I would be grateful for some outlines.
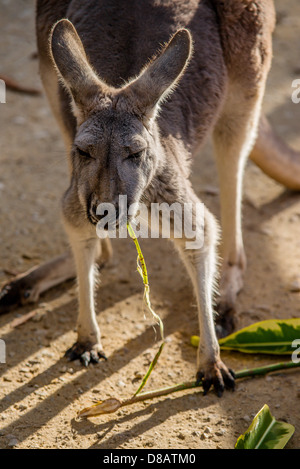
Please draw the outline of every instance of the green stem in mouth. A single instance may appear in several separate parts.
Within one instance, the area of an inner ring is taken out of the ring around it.
[[[150,289],[146,264],[143,254],[136,236],[134,231],[129,221],[127,225],[128,232],[135,244],[138,256],[137,259],[137,269],[143,281],[144,287],[144,300],[146,305],[159,326],[162,342],[158,351],[150,365],[148,370],[143,379],[141,384],[138,389],[134,395],[135,398],[141,391],[144,387],[150,375],[158,361],[160,355],[165,344],[164,339],[164,328],[163,323],[160,317],[156,313],[153,309],[151,304],[150,297]]]

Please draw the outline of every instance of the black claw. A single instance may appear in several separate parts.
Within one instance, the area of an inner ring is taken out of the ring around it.
[[[214,388],[216,392],[218,397],[222,397],[223,393],[225,388],[224,383],[219,380],[215,380],[214,384]]]
[[[99,363],[100,359],[99,355],[97,354],[99,353],[93,350],[90,353],[90,358],[91,362],[95,363]]]
[[[98,353],[99,357],[100,358],[105,359],[103,360],[108,361],[108,359],[106,355],[105,356],[104,352],[100,352]]]
[[[70,361],[72,361],[76,359],[75,356],[76,355],[74,351],[73,347],[72,347],[65,352],[65,357]]]
[[[224,380],[224,381],[226,388],[234,390],[235,388],[235,381],[232,379],[227,379],[229,378],[225,379]]]
[[[91,361],[91,356],[90,352],[87,352],[87,351],[83,353],[80,358],[81,363],[86,367],[88,367],[88,366]]]
[[[224,382],[227,388],[230,389],[234,390],[235,388],[235,380],[233,376],[231,375],[229,376],[224,377]]]
[[[73,346],[66,351],[65,356],[69,361],[73,361],[80,358],[83,352],[83,347],[76,343]]]
[[[4,285],[4,286],[0,292],[0,315],[5,314],[9,312],[13,309],[16,308],[21,305],[21,293],[20,289],[16,286],[14,282],[12,282],[9,284]]]
[[[235,376],[234,372],[230,369],[229,368],[228,373],[223,371],[222,374],[223,380],[226,388],[234,390],[235,388]]]
[[[204,376],[205,375],[201,372],[198,372],[196,376],[196,384],[197,386],[201,383]]]
[[[67,355],[66,356],[69,362],[70,361],[74,361],[78,359],[79,358],[77,354],[78,353],[76,353],[73,351],[72,351]]]
[[[31,276],[26,274],[24,275],[18,275],[2,286],[0,290],[0,315],[7,313],[16,308],[25,304],[36,301],[36,299],[33,294],[33,279],[29,277]]]
[[[236,326],[236,314],[235,309],[231,306],[220,303],[217,307],[217,311],[218,313],[216,317],[216,328],[215,326],[217,336],[219,339],[225,337],[230,334],[235,330]]]
[[[211,386],[212,382],[210,379],[208,380],[203,380],[202,384],[203,386],[203,392],[204,390],[203,394],[205,396],[208,392]]]

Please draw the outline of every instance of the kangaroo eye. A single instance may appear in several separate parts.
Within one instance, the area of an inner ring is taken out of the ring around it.
[[[77,148],[78,153],[81,157],[88,158],[92,158],[92,157],[89,152],[83,150],[78,147]]]
[[[143,151],[141,151],[128,155],[128,159],[137,159],[141,157],[143,153]]]

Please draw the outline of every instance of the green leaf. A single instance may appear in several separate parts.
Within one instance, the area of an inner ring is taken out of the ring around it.
[[[261,353],[281,355],[291,355],[295,349],[292,346],[293,341],[300,338],[300,318],[291,318],[293,319],[279,320],[268,320],[259,322],[238,331],[226,337],[219,340],[220,347],[224,350],[236,350],[248,353]]]
[[[268,406],[266,403],[254,418],[250,426],[246,432],[238,438],[234,449],[283,449],[293,434],[295,430],[293,426],[287,423],[277,421],[272,415]]]
[[[295,345],[293,348],[293,341],[298,339],[300,339],[300,318],[285,319],[287,320],[275,319],[267,320],[259,322],[244,328],[226,337],[219,340],[220,348],[223,350],[234,350],[246,353],[259,353],[279,355],[291,355],[295,349]],[[191,344],[198,347],[199,339],[196,335],[191,338]]]

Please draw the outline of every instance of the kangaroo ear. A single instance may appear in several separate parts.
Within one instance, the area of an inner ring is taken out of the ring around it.
[[[69,20],[63,19],[54,25],[50,37],[50,47],[54,63],[65,84],[69,90],[77,106],[81,109],[91,100],[97,95],[104,94],[106,86],[99,78],[94,71],[89,63],[82,43],[73,24]]]
[[[192,54],[192,37],[188,30],[182,29],[176,32],[169,42],[156,58],[149,63],[137,78],[128,85],[128,91],[133,93],[137,107],[147,120],[154,118],[159,108],[159,104],[173,91],[184,72]]]

